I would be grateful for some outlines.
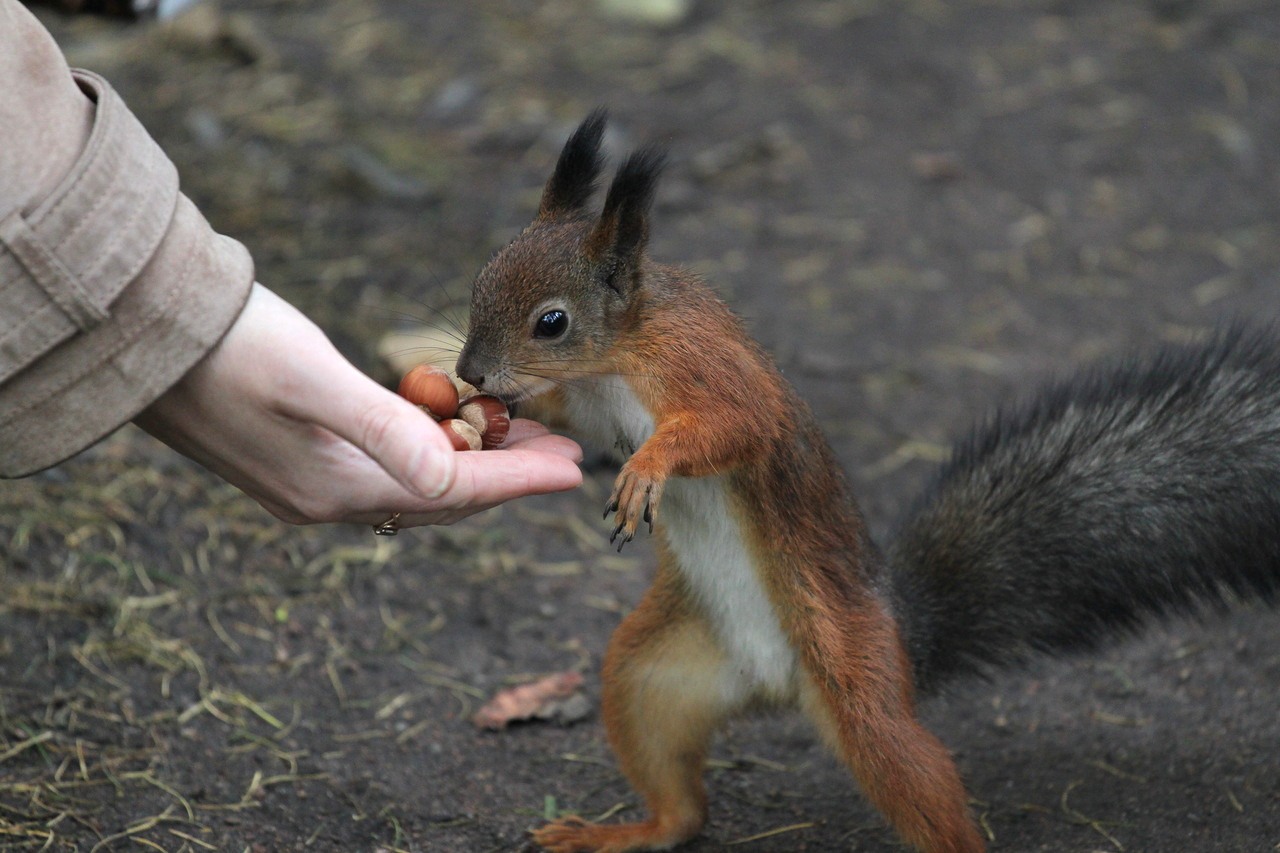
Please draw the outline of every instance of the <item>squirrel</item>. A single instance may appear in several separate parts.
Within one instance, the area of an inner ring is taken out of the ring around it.
[[[456,366],[460,379],[515,406],[533,399],[584,437],[616,449],[622,463],[604,513],[616,515],[611,539],[621,548],[643,525],[656,535],[659,562],[652,585],[610,639],[602,671],[602,719],[622,771],[647,804],[644,822],[601,826],[568,816],[534,831],[534,841],[552,852],[666,850],[698,834],[707,819],[703,769],[710,738],[727,717],[762,706],[799,706],[855,777],[863,792],[907,844],[926,853],[977,853],[987,845],[968,809],[967,792],[949,751],[916,719],[915,699],[959,675],[1017,662],[1034,653],[1083,649],[1136,626],[1142,617],[1220,602],[1232,595],[1272,599],[1280,588],[1280,348],[1265,334],[1234,328],[1197,349],[1163,351],[1150,363],[1085,374],[1050,389],[1023,410],[1001,414],[959,446],[894,544],[883,552],[873,543],[838,462],[810,411],[730,308],[698,276],[648,258],[649,213],[666,154],[653,145],[634,152],[618,167],[597,217],[587,210],[603,165],[600,148],[607,115],[597,109],[570,135],[546,184],[534,221],[482,269],[473,283],[468,334]]]

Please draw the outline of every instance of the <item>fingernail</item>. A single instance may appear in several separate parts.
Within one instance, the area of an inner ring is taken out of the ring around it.
[[[560,440],[553,442],[548,442],[546,449],[548,451],[576,463],[580,463],[583,458],[583,452],[581,447],[574,441],[560,437]]]
[[[423,456],[415,467],[414,484],[410,485],[411,489],[427,500],[438,498],[447,492],[454,484],[457,472],[456,452],[451,450],[442,450],[431,447],[424,447],[420,451]]]

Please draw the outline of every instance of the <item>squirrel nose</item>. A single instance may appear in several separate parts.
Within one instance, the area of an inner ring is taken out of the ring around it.
[[[482,387],[485,381],[485,376],[476,364],[476,359],[465,351],[456,363],[456,372],[460,379],[478,389]]]

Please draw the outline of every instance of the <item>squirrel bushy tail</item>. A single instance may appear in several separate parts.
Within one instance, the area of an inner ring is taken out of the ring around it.
[[[1015,663],[1035,653],[1086,649],[1115,634],[1137,627],[1146,617],[1194,610],[1240,597],[1273,601],[1280,590],[1280,340],[1274,331],[1232,327],[1199,347],[1167,348],[1152,359],[1089,372],[1052,387],[1021,409],[1000,414],[960,444],[889,551],[890,576],[918,687],[929,692],[957,675]]]

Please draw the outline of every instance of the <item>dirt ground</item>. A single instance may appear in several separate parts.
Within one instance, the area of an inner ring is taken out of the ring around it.
[[[662,26],[618,18],[593,1],[225,0],[166,25],[137,26],[41,13],[73,62],[106,73],[179,165],[185,188],[217,226],[252,248],[261,280],[301,306],[363,370],[392,381],[375,348],[382,336],[463,301],[474,271],[529,218],[560,142],[592,106],[612,108],[611,152],[661,140],[672,154],[655,212],[654,256],[698,269],[742,312],[820,416],[882,542],[954,437],[978,416],[1076,365],[1164,340],[1186,340],[1227,317],[1280,314],[1280,5],[1271,0],[695,0],[680,20]],[[581,670],[594,708],[599,660],[611,629],[642,592],[654,560],[648,540],[613,555],[599,513],[613,473],[596,464],[580,492],[510,504],[455,526],[378,539],[362,528],[291,528],[139,432],[128,428],[67,465],[0,488],[0,840],[6,850],[514,851],[527,849],[526,830],[560,810],[634,817],[640,806],[614,767],[596,712],[574,725],[528,724],[497,734],[475,732],[468,717],[492,691],[546,672]],[[924,716],[957,757],[994,851],[1265,851],[1280,848],[1280,618],[1250,606],[1197,624],[1168,624],[1096,657],[1043,662],[929,702]],[[738,721],[713,748],[710,826],[689,851],[890,851],[902,849],[798,717]]]

